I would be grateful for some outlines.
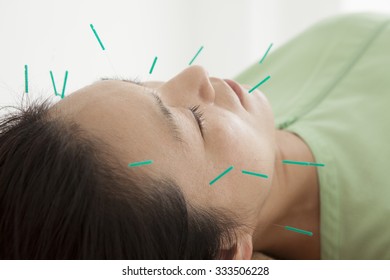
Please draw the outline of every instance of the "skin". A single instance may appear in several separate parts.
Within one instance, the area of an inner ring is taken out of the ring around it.
[[[290,159],[300,161],[315,161],[312,153],[303,139],[292,133],[275,129],[273,113],[265,95],[258,90],[247,95],[249,86],[241,86],[245,93],[241,102],[234,90],[224,80],[211,77],[201,66],[191,66],[166,82],[147,82],[142,85],[112,80],[96,82],[75,92],[59,102],[51,109],[53,113],[71,118],[93,135],[102,139],[114,147],[116,152],[115,156],[124,165],[124,172],[131,174],[136,172],[159,178],[168,176],[174,178],[191,204],[206,207],[219,207],[229,210],[250,227],[239,235],[237,259],[249,259],[254,251],[260,251],[276,258],[287,259],[318,259],[320,255],[319,208],[319,187],[316,167],[312,167],[281,164],[282,159]],[[171,129],[167,124],[150,90],[154,90],[171,112],[178,125],[184,143],[177,141]],[[197,104],[204,114],[204,125],[203,138],[198,124],[189,108]],[[314,237],[310,237],[289,231],[278,225],[287,225],[313,232]],[[127,163],[153,159],[153,164],[132,169],[127,167]],[[241,174],[241,169],[269,175],[268,179]],[[210,182],[230,166],[235,168],[211,186]]]

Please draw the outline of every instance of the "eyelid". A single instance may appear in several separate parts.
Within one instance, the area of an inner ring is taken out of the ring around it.
[[[198,125],[198,126],[203,139],[204,137],[204,121],[203,112],[199,110],[200,105],[195,105],[191,107],[189,107],[189,109],[192,113]],[[127,79],[123,78],[120,80],[127,82],[131,82],[141,86],[145,86],[143,82],[137,78],[133,79]],[[157,91],[153,89],[151,91],[153,96],[157,99],[157,102],[161,105],[162,102],[158,95]],[[173,119],[172,114],[171,112],[165,109],[165,106],[161,106],[161,107],[171,119]],[[174,129],[177,130],[177,129],[178,128]]]
[[[203,139],[204,137],[204,121],[203,112],[199,110],[200,105],[196,105],[188,108],[192,113],[198,125],[198,126]],[[161,108],[171,120],[173,123],[173,114],[168,110],[165,107],[162,103],[162,101],[157,92],[155,89],[150,89],[150,91],[149,91],[152,95],[157,101]],[[179,130],[177,126],[174,126],[175,133],[175,137],[179,139],[182,143],[183,141],[179,135]],[[140,85],[144,84],[138,80],[133,80],[131,81]]]
[[[156,90],[152,89],[148,91],[157,102],[158,105],[163,112],[165,116],[169,119],[169,122],[174,131],[174,136],[179,142],[184,143],[184,141],[182,137],[181,138],[181,133],[179,128],[172,113],[166,106],[162,101],[158,94]]]
[[[189,109],[192,113],[194,117],[195,118],[201,133],[203,139],[204,137],[204,117],[203,112],[199,110],[200,105],[194,105],[196,106],[189,107]]]
[[[201,133],[202,137],[204,137],[204,121],[203,112],[199,110],[200,105],[195,105],[193,106],[188,108],[192,113],[197,123]],[[160,105],[162,105],[162,102],[156,90],[152,89],[150,92]],[[171,119],[173,119],[173,115],[170,111],[166,110],[165,106],[161,106],[161,107]]]

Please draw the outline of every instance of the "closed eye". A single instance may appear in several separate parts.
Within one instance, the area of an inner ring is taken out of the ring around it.
[[[197,122],[200,129],[201,134],[204,139],[204,116],[202,111],[200,111],[199,106],[201,105],[197,105],[189,108],[193,114]]]

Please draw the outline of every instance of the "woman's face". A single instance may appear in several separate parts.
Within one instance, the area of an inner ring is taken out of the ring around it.
[[[191,66],[167,82],[148,82],[137,84],[127,81],[110,80],[97,82],[79,90],[57,103],[55,107],[68,114],[90,132],[112,145],[117,152],[116,156],[123,162],[124,172],[139,172],[156,178],[169,177],[176,181],[190,202],[207,207],[223,207],[232,211],[244,219],[253,219],[263,204],[270,189],[274,169],[275,147],[274,123],[272,111],[264,94],[257,90],[249,94],[248,89],[238,85],[233,82],[211,77],[201,66]],[[198,105],[198,111],[203,112],[203,132],[190,108]],[[242,169],[268,175],[268,179],[242,174]],[[151,165],[128,167],[128,163],[153,160]],[[231,171],[210,186],[210,182],[232,165]]]

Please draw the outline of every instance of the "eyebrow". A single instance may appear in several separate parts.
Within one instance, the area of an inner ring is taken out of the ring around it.
[[[154,103],[158,105],[158,107],[167,123],[173,133],[175,139],[182,144],[184,144],[185,143],[182,136],[181,131],[172,113],[169,109],[163,102],[156,92],[150,89],[149,93],[151,93],[154,98],[156,102]],[[137,85],[143,86],[143,83],[139,81],[131,80],[133,79],[115,78],[102,78],[99,80],[114,80],[126,82]]]

